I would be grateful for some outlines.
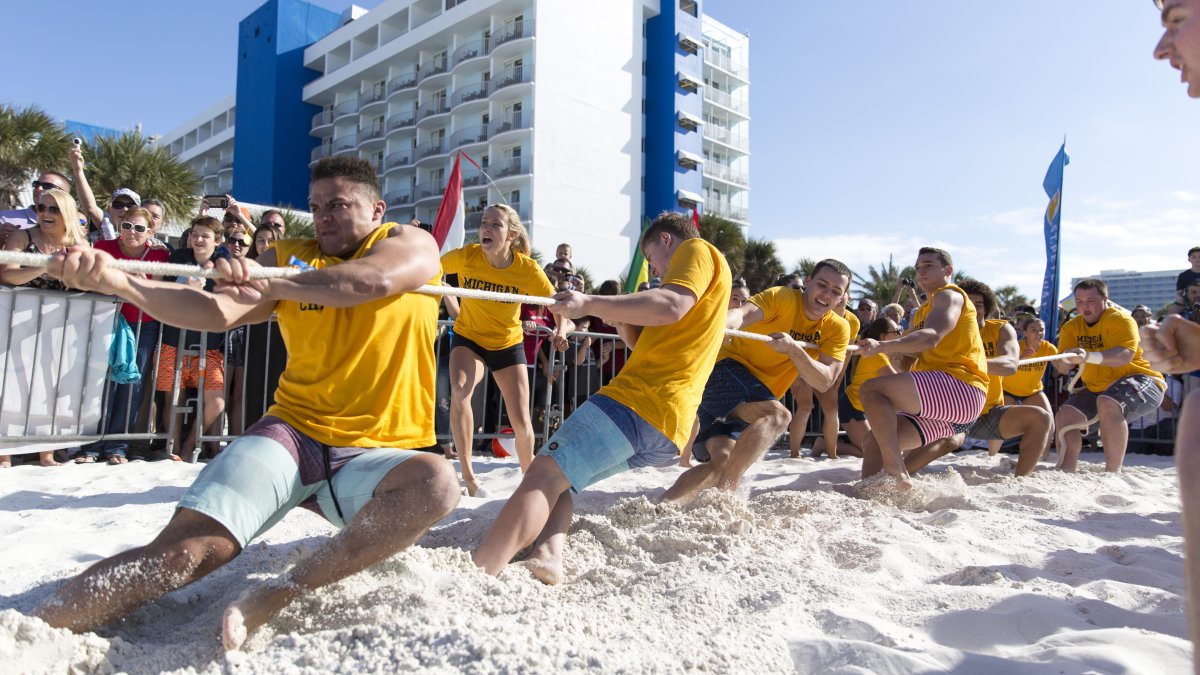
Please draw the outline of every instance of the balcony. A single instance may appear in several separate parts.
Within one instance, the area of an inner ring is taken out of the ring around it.
[[[421,201],[436,198],[440,199],[445,191],[446,184],[446,180],[428,180],[420,183],[415,187],[414,192],[415,201],[419,203]]]
[[[413,188],[405,188],[391,191],[383,196],[389,208],[393,207],[404,206],[412,203],[413,199]]]
[[[491,138],[510,131],[529,128],[531,124],[532,115],[525,116],[523,112],[515,112],[504,116],[489,125]]]
[[[414,148],[408,148],[388,154],[384,159],[385,170],[390,170],[410,166],[414,158]]]
[[[744,102],[736,100],[728,93],[723,91],[717,90],[711,87],[704,87],[704,99],[733,111],[743,116],[747,116],[747,106]]]
[[[478,125],[480,126],[469,127],[455,132],[450,139],[450,147],[457,148],[474,143],[482,143],[487,141],[488,137],[488,125]]]
[[[332,110],[334,120],[336,120],[351,115],[357,114],[359,109],[357,99],[351,99],[343,102],[335,106]]]
[[[382,141],[385,133],[385,126],[381,124],[364,127],[360,127],[358,131],[358,136],[359,142],[365,145],[376,142]]]
[[[320,127],[326,126],[332,124],[333,120],[333,110],[326,110],[321,112],[320,112],[313,116],[311,128],[315,131]]]
[[[415,87],[418,81],[416,73],[410,73],[408,74],[400,75],[393,78],[388,84],[389,93],[394,93]]]
[[[454,107],[467,102],[486,99],[488,95],[488,83],[483,82],[461,87],[454,92],[451,98]]]
[[[310,164],[329,156],[332,154],[332,146],[323,144],[316,147],[311,151],[310,158]]]
[[[364,109],[377,103],[381,103],[385,101],[387,96],[386,86],[378,85],[369,89],[360,92],[358,101],[360,110]]]
[[[455,67],[462,63],[489,54],[488,46],[484,40],[478,40],[463,45],[456,49],[452,56],[452,61]]]
[[[417,81],[419,82],[436,75],[442,74],[447,72],[449,68],[449,61],[446,59],[437,59],[420,67],[417,72]]]
[[[500,162],[493,164],[490,172],[493,178],[497,180],[509,177],[530,173],[529,162],[520,158],[513,158],[513,159]]]
[[[742,134],[714,124],[706,124],[703,128],[702,134],[704,138],[718,142],[744,152],[748,152],[748,139]]]
[[[744,81],[748,81],[748,75],[746,66],[742,63],[734,61],[729,55],[718,53],[709,48],[704,51],[704,62],[709,65],[724,71]]]
[[[431,99],[420,105],[417,111],[417,118],[423,120],[433,115],[449,113],[451,108],[450,100],[445,97]]]
[[[744,186],[749,186],[749,181],[748,174],[741,171],[733,170],[729,165],[709,163],[704,166],[703,173],[704,177],[709,177],[724,181],[735,185]]]
[[[411,127],[415,125],[416,121],[416,111],[410,111],[394,114],[388,121],[388,127],[390,131]]]
[[[492,35],[490,39],[489,51],[493,51],[501,45],[527,37],[532,37],[534,30],[534,22],[530,20],[512,22],[506,25],[498,32]]]
[[[416,152],[418,160],[441,154],[446,154],[448,151],[445,140],[439,140],[430,142],[418,147]]]
[[[232,159],[222,160],[219,165],[219,171],[225,171],[232,170],[234,163]]]
[[[356,151],[358,144],[358,138],[356,134],[348,134],[334,139],[333,147],[334,149],[334,154],[341,154]]]
[[[532,67],[524,66],[518,66],[506,69],[497,77],[493,78],[490,88],[492,93],[509,86],[522,83],[527,83],[532,81]]]
[[[704,205],[704,211],[708,214],[715,215],[729,220],[745,222],[749,221],[748,212],[745,208],[734,206],[726,202],[713,201]]]

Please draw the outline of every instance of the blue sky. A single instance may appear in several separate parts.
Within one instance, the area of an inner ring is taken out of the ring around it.
[[[1117,268],[1147,270],[1183,269],[1188,248],[1200,243],[1200,102],[1187,98],[1177,72],[1151,57],[1162,28],[1151,0],[1006,0],[1002,2],[748,2],[744,0],[704,0],[705,12],[751,36],[751,235],[774,240],[788,266],[802,257],[839,257],[858,271],[895,253],[897,264],[910,264],[918,246],[931,242],[950,249],[961,269],[993,285],[1015,284],[1036,298],[1044,265],[1041,179],[1065,134],[1071,160],[1064,187],[1063,273],[1066,278]],[[0,101],[37,104],[56,116],[125,129],[140,121],[148,134],[168,131],[234,89],[237,22],[261,3],[256,0],[217,0],[201,4],[129,0],[119,4],[71,0],[56,3],[52,20],[39,3],[18,3],[4,10],[10,25],[30,28],[6,31],[7,72],[0,79]],[[49,32],[58,26],[70,32],[61,39]],[[317,3],[337,10],[345,6],[322,0]]]

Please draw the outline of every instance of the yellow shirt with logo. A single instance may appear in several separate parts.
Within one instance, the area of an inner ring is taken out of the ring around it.
[[[494,268],[487,260],[479,244],[472,244],[448,252],[442,256],[442,266],[449,285],[469,289],[547,297],[554,294],[554,287],[536,260],[515,251],[512,265],[503,269]],[[490,351],[506,349],[522,343],[523,335],[520,319],[520,304],[465,298],[460,298],[460,314],[454,322],[454,332]]]
[[[1003,379],[1003,386],[1004,392],[1016,398],[1025,398],[1043,390],[1043,378],[1047,363],[1041,362],[1031,364],[1019,365],[1016,373]],[[1054,355],[1058,354],[1058,349],[1047,341],[1043,340],[1034,354],[1023,358],[1036,358]]]
[[[1004,320],[988,319],[980,329],[981,338],[983,342],[984,352],[987,359],[995,358],[998,353],[999,340],[1002,327],[1008,323]],[[1003,382],[1005,378],[998,375],[988,373],[988,388],[982,413],[986,413],[994,407],[1004,405]]]
[[[879,376],[881,371],[891,366],[890,360],[886,354],[878,354],[860,358],[854,368],[850,384],[846,388],[845,392],[848,399],[855,409],[861,412],[863,409],[859,395],[862,384],[869,380]]]
[[[434,346],[437,332],[438,302],[437,297],[407,292],[353,306],[338,308],[292,301],[279,301],[275,308],[288,355],[286,368],[280,377],[274,403],[268,411],[320,443],[332,446],[416,448],[433,445],[436,383]],[[346,259],[322,255],[315,240],[284,239],[275,243],[277,259],[285,264],[293,256],[317,270],[362,257],[387,236],[394,224],[389,222],[373,232],[353,255]],[[440,274],[427,283],[440,284]]]
[[[804,311],[803,291],[786,287],[773,287],[761,292],[750,299],[764,314],[761,320],[744,328],[748,332],[766,335],[779,332],[789,334],[793,339],[818,345],[819,350],[805,349],[811,358],[818,359],[818,351],[838,361],[844,361],[850,335],[848,322],[831,311],[827,311],[817,320],[809,320]],[[778,398],[784,394],[797,376],[797,370],[789,357],[773,350],[764,342],[735,338],[721,350],[718,359],[731,358],[742,364]]]
[[[723,341],[731,286],[731,274],[724,257],[714,246],[699,237],[682,241],[674,253],[661,284],[684,287],[696,296],[696,302],[683,318],[673,324],[645,327],[620,373],[598,392],[628,407],[680,448],[686,445],[706,381],[715,363]]]
[[[1078,347],[1088,352],[1104,351],[1116,347],[1122,347],[1133,350],[1134,356],[1130,363],[1116,368],[1097,364],[1085,364],[1081,379],[1088,390],[1094,393],[1101,393],[1118,380],[1136,374],[1146,374],[1156,379],[1160,387],[1165,390],[1166,385],[1160,373],[1151,369],[1148,363],[1143,357],[1136,323],[1129,314],[1113,307],[1108,307],[1094,325],[1089,325],[1081,314],[1061,326],[1058,347],[1061,352]]]
[[[840,317],[847,321],[850,331],[850,341],[857,341],[861,328],[861,323],[855,312],[845,309]]]
[[[932,302],[938,293],[945,291],[956,293],[962,297],[963,305],[958,321],[946,335],[933,347],[921,353],[910,371],[939,371],[944,372],[966,384],[975,387],[986,394],[988,389],[988,378],[986,370],[986,359],[978,326],[975,309],[964,291],[956,285],[951,284],[942,287],[929,294],[929,299],[918,308],[912,318],[909,332],[921,330],[932,309]]]

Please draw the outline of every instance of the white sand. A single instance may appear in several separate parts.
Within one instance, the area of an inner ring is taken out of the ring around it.
[[[694,506],[680,510],[653,502],[681,469],[644,469],[609,479],[579,497],[566,557],[566,583],[545,587],[517,564],[494,580],[473,569],[468,555],[519,478],[513,464],[496,460],[478,466],[487,498],[463,498],[458,510],[423,539],[419,546],[288,608],[239,653],[222,653],[218,636],[221,611],[252,583],[280,574],[333,531],[321,518],[299,509],[224,569],[143,609],[97,634],[75,636],[24,616],[63,578],[110,554],[149,541],[200,467],[170,463],[13,469],[0,472],[0,548],[4,559],[0,623],[0,670],[7,672],[399,672],[554,672],[571,669],[631,672],[752,672],[1185,673],[1191,667],[1183,605],[1182,558],[1176,475],[1170,459],[1130,456],[1123,474],[1104,475],[1093,462],[1075,476],[1042,469],[1030,479],[1013,479],[1010,459],[971,453],[935,464],[918,478],[916,491],[899,499],[856,487],[858,460],[790,460],[773,453],[747,476],[748,494],[736,499],[705,494]]]

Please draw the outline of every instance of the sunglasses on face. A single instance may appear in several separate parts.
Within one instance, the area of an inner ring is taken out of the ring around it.
[[[122,230],[132,230],[138,233],[142,233],[146,232],[150,228],[146,225],[140,224],[135,224],[128,222],[123,222],[120,226]]]
[[[54,215],[60,215],[61,211],[59,207],[54,205],[48,205],[39,203],[35,207],[36,212],[41,213],[48,211]]]
[[[233,238],[235,239],[229,239],[226,243],[227,246],[232,246],[243,247],[247,246],[244,240]]]
[[[57,185],[52,183],[39,181],[32,181],[32,188],[36,189],[40,188],[44,190],[57,189],[62,189]]]
[[[559,267],[552,267],[552,271],[557,274],[562,274],[564,275],[573,273],[571,271],[565,268]]]
[[[124,209],[128,210],[136,207],[135,203],[128,201],[124,201],[114,200],[112,203],[112,208],[120,209]]]

